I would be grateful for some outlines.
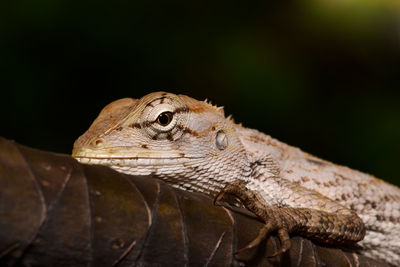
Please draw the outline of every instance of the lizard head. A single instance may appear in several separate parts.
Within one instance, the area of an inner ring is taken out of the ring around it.
[[[99,164],[109,166],[121,172],[136,175],[151,175],[163,179],[177,187],[189,190],[207,192],[217,191],[225,184],[244,175],[248,168],[246,152],[234,128],[234,122],[230,119],[225,117],[222,109],[186,96],[162,92],[157,92],[145,96],[138,100],[129,98],[120,99],[111,103],[104,108],[90,127],[74,144],[72,156],[83,163],[92,164]]]

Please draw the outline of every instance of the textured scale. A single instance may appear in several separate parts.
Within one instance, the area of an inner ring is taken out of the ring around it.
[[[338,203],[354,210],[363,221],[367,230],[365,238],[358,243],[364,248],[365,254],[371,257],[385,260],[395,265],[400,264],[400,192],[399,188],[367,174],[317,158],[294,147],[285,144],[258,131],[237,127],[243,143],[247,150],[257,155],[267,151],[279,165],[281,176],[296,184],[300,184],[304,187],[317,191]]]
[[[205,193],[213,196],[222,197],[221,193],[231,193],[239,197],[247,208],[266,222],[265,229],[249,247],[254,245],[269,233],[276,231],[281,240],[283,251],[289,248],[288,233],[295,232],[307,237],[330,244],[352,244],[356,243],[362,247],[360,252],[370,257],[383,260],[393,265],[400,265],[400,189],[372,176],[322,160],[276,140],[260,132],[237,125],[229,118],[225,118],[222,108],[218,108],[206,102],[201,102],[186,96],[160,92],[156,92],[145,96],[138,100],[127,98],[115,101],[105,107],[86,133],[76,140],[74,145],[73,156],[83,163],[107,165],[121,172],[138,175],[152,175],[164,180],[177,188]]]

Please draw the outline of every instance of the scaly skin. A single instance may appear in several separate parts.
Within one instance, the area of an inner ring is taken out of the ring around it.
[[[74,144],[73,156],[83,163],[107,165],[121,172],[137,175],[152,175],[164,180],[175,187],[191,191],[202,192],[221,199],[227,193],[236,195],[247,208],[266,222],[265,228],[261,230],[259,236],[244,249],[256,246],[261,240],[272,232],[276,232],[282,243],[281,253],[290,247],[288,234],[293,232],[329,244],[352,244],[356,243],[362,247],[361,253],[371,257],[380,259],[394,265],[400,265],[400,189],[372,176],[319,159],[252,129],[248,129],[236,124],[229,118],[225,118],[222,109],[186,96],[160,92],[156,92],[145,96],[138,100],[127,98],[115,101],[105,107],[89,129]]]

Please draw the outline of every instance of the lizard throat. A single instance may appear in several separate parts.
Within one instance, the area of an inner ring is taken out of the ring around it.
[[[75,156],[75,159],[84,164],[102,165],[110,167],[119,172],[131,175],[144,176],[153,176],[161,179],[173,186],[173,187],[185,190],[205,193],[213,195],[220,191],[224,185],[225,179],[218,180],[218,172],[214,173],[215,177],[197,180],[195,179],[199,176],[197,169],[202,166],[207,164],[203,162],[205,158],[189,158],[185,157],[177,158],[119,158],[83,157]]]

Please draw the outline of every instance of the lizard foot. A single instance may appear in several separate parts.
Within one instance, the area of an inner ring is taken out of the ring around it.
[[[234,196],[238,198],[243,204],[246,208],[252,212],[263,221],[266,223],[260,230],[256,238],[254,239],[244,247],[236,251],[234,254],[237,255],[256,247],[273,232],[277,232],[277,235],[281,244],[280,249],[269,257],[275,257],[287,251],[291,246],[289,235],[289,230],[282,221],[280,217],[273,216],[273,208],[263,205],[258,196],[253,192],[245,187],[246,186],[242,183],[241,183],[227,185],[214,199],[214,204],[217,205],[219,201],[223,199],[225,194],[229,194]],[[267,215],[272,214],[269,216]]]

